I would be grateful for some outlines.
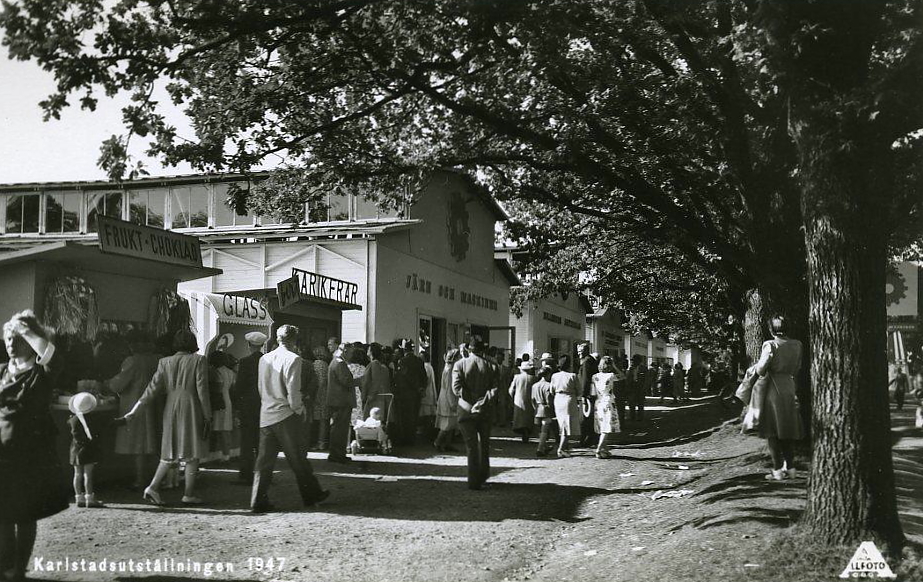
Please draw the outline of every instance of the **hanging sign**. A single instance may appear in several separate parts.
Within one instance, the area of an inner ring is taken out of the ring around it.
[[[303,302],[318,302],[346,309],[362,309],[357,302],[358,292],[358,284],[329,277],[315,273],[293,268],[291,277],[278,283],[277,287],[280,309],[283,310],[296,303]]]
[[[185,266],[202,267],[202,258],[199,238],[169,231],[140,225],[104,216],[98,216],[97,220],[100,250],[105,253],[122,255]]]

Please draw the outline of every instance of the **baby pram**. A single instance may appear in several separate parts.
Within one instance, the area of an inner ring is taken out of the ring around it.
[[[389,393],[384,393],[377,396],[383,400],[381,408],[385,414],[383,416],[381,427],[353,426],[351,427],[353,435],[350,446],[350,451],[353,455],[362,454],[389,454],[391,449],[386,430],[387,422],[391,415],[391,409],[393,402],[393,394]]]

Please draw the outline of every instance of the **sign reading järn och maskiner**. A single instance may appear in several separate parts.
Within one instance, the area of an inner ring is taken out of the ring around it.
[[[202,267],[202,260],[200,242],[198,238],[169,231],[140,225],[99,215],[97,220],[100,248],[102,252],[129,256],[178,265]]]

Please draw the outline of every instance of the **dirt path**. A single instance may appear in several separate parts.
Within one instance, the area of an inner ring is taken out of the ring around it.
[[[174,559],[172,572],[33,572],[30,577],[41,580],[206,579],[205,572],[177,573],[179,562],[231,562],[234,572],[213,572],[210,579],[277,580],[421,581],[580,580],[634,581],[701,578],[744,579],[759,566],[736,558],[758,548],[766,531],[788,525],[803,506],[804,479],[781,486],[765,482],[758,468],[762,460],[762,441],[737,434],[736,426],[715,430],[728,415],[709,399],[681,407],[658,407],[654,398],[647,422],[630,426],[612,460],[597,460],[586,451],[570,459],[536,459],[533,448],[506,434],[494,437],[492,488],[476,493],[465,488],[465,459],[461,454],[439,455],[421,446],[402,457],[369,457],[345,467],[320,460],[313,462],[323,484],[334,492],[329,502],[314,510],[300,509],[291,474],[281,461],[271,495],[280,513],[255,516],[246,511],[249,489],[234,484],[234,467],[204,469],[202,494],[209,500],[208,508],[154,507],[142,504],[137,493],[110,489],[101,495],[111,506],[102,510],[71,509],[41,523],[35,555],[46,560],[97,561],[119,562]],[[651,499],[658,492],[681,497]],[[269,557],[274,557],[273,572],[266,567]]]

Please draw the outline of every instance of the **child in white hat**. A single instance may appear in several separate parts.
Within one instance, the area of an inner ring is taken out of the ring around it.
[[[73,438],[70,450],[70,463],[74,468],[74,478],[73,483],[77,507],[96,508],[106,507],[95,498],[93,478],[95,466],[101,457],[100,436],[101,430],[109,426],[125,424],[125,419],[106,420],[92,414],[98,403],[96,398],[91,392],[80,392],[70,398],[68,405],[73,416],[67,421]]]

